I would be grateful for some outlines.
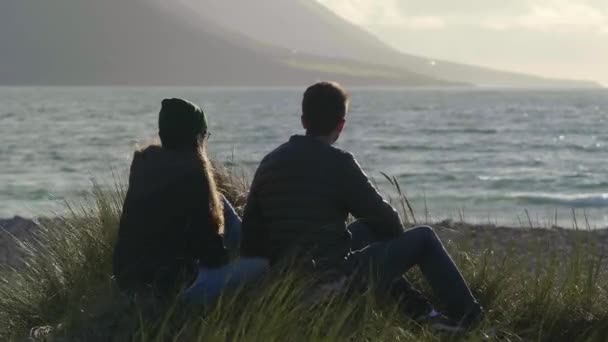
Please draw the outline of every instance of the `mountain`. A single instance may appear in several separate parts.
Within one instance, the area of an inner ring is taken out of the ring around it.
[[[225,28],[229,28],[259,41],[289,49],[294,52],[309,53],[323,56],[352,58],[368,63],[381,64],[414,71],[420,74],[449,81],[470,83],[483,86],[532,87],[598,87],[595,82],[551,79],[511,72],[505,72],[485,68],[415,56],[402,53],[389,46],[365,30],[342,19],[314,0],[174,0],[175,3],[188,6],[193,13],[206,18]]]
[[[319,57],[309,53],[295,53],[284,47],[276,47],[223,27],[192,11],[189,4],[163,0],[1,0],[0,5],[0,84],[77,85],[93,85],[114,84],[137,85],[305,85],[319,79],[335,79],[349,85],[445,86],[451,83],[408,71],[398,66],[386,66],[339,57]]]

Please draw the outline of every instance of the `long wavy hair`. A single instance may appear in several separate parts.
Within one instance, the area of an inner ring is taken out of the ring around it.
[[[200,136],[196,141],[196,155],[200,162],[202,167],[203,174],[207,181],[209,197],[209,211],[211,219],[212,228],[219,234],[223,235],[224,231],[224,225],[223,202],[221,199],[221,195],[218,190],[217,183],[215,177],[215,170],[207,154],[207,134],[205,133]]]
[[[211,223],[213,230],[219,234],[223,235],[224,231],[224,225],[223,202],[219,193],[215,176],[215,170],[207,154],[207,144],[208,132],[201,132],[195,137],[189,137],[185,135],[167,134],[160,134],[161,146],[173,150],[189,151],[193,149],[196,157],[200,163],[201,167],[201,176],[205,177],[206,183],[208,187],[209,200],[209,212],[211,219]]]

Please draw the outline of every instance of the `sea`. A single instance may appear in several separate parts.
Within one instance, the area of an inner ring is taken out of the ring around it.
[[[352,153],[387,198],[397,199],[397,190],[384,175],[394,178],[411,202],[417,222],[450,220],[518,227],[550,227],[556,225],[568,228],[591,229],[608,227],[608,90],[524,90],[464,88],[440,89],[377,89],[350,88],[352,99],[346,127],[336,146]],[[110,187],[117,181],[126,182],[133,151],[154,141],[157,134],[157,119],[161,99],[173,97],[187,98],[201,105],[209,118],[211,135],[209,149],[213,157],[250,177],[263,156],[295,134],[301,134],[300,116],[301,88],[197,88],[55,87],[0,87],[0,217],[35,217],[62,214],[66,204],[86,200],[94,182]]]

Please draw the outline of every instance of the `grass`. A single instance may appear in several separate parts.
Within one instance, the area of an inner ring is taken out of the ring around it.
[[[476,330],[463,337],[439,336],[400,315],[392,303],[366,293],[354,299],[333,295],[316,302],[308,300],[313,280],[287,268],[277,270],[261,284],[226,295],[213,309],[185,308],[179,305],[162,305],[149,301],[132,302],[118,292],[111,278],[111,256],[125,189],[117,185],[111,192],[95,183],[89,199],[78,205],[68,206],[68,213],[54,220],[46,220],[35,240],[22,245],[29,252],[24,269],[20,271],[5,269],[0,272],[0,341],[28,339],[55,341],[382,341],[436,341],[453,340],[476,341],[498,340],[507,341],[608,341],[608,280],[604,272],[604,260],[585,239],[589,236],[582,232],[579,247],[565,255],[541,242],[529,243],[526,254],[508,246],[495,246],[491,241],[482,241],[482,248],[472,248],[473,241],[448,242],[447,246],[479,299],[487,311],[485,320]],[[239,209],[244,205],[247,182],[229,170],[220,167],[218,174],[220,188]],[[413,282],[432,297],[418,271],[413,269],[409,275]],[[413,221],[415,216],[404,196],[401,203],[406,217]]]

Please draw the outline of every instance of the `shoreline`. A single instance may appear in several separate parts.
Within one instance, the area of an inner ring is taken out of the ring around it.
[[[602,257],[608,256],[608,228],[590,230],[555,227],[549,228],[532,228],[503,226],[491,224],[474,224],[449,220],[444,220],[439,222],[428,224],[433,227],[446,246],[458,250],[465,250],[478,254],[489,252],[500,255],[507,256],[511,253],[529,255],[528,269],[532,271],[536,262],[544,258],[568,255],[578,250],[587,253],[595,253]],[[6,266],[18,269],[23,267],[23,257],[27,255],[24,245],[17,242],[30,243],[35,243],[36,234],[40,231],[39,223],[50,222],[58,218],[41,217],[34,220],[18,216],[8,219],[0,219],[0,267]],[[602,267],[608,270],[608,260]]]

